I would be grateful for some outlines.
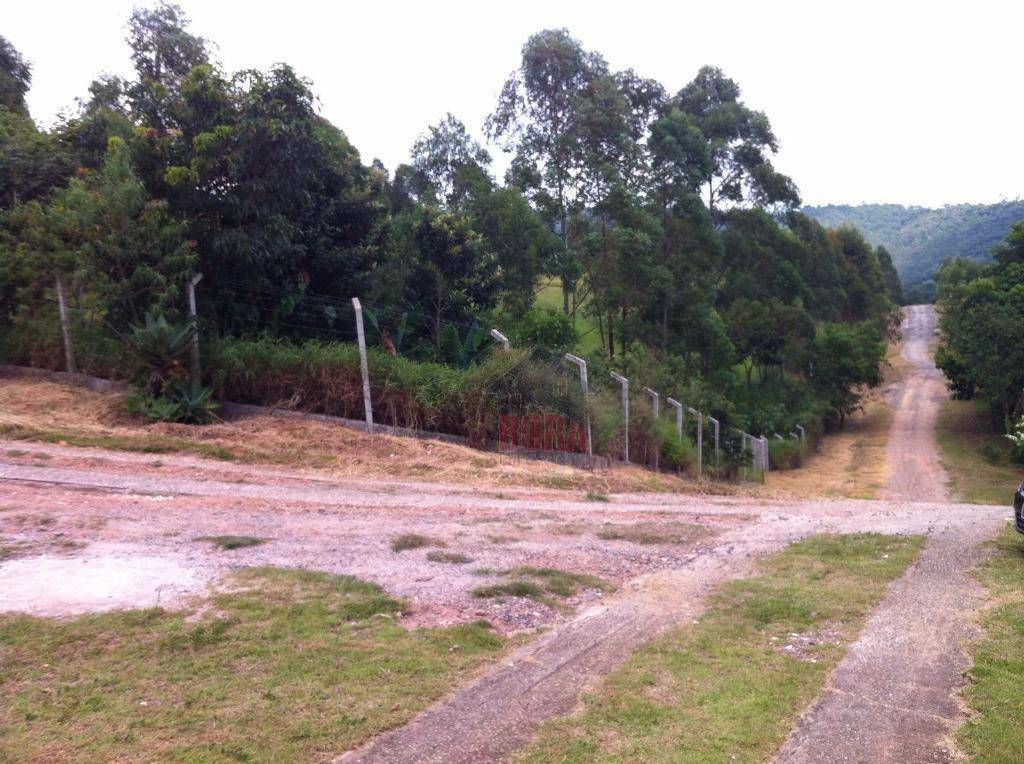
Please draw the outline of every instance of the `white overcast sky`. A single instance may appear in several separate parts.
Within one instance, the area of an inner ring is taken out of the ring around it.
[[[407,158],[409,147],[425,126],[451,111],[478,135],[504,79],[517,65],[522,44],[529,35],[543,28],[566,27],[587,47],[601,52],[615,69],[631,67],[675,92],[705,63],[716,65],[741,84],[747,105],[767,112],[782,146],[775,164],[795,179],[807,204],[893,202],[931,206],[965,202],[989,202],[1024,196],[1024,100],[1021,96],[1023,2],[928,2],[694,2],[533,2],[313,2],[309,0],[226,2],[181,0],[196,33],[216,43],[217,56],[226,69],[263,68],[282,60],[312,80],[324,115],[346,132],[367,162],[378,156],[390,169]],[[44,1],[4,0],[0,30],[33,65],[34,79],[29,101],[33,116],[45,125],[83,93],[100,72],[130,74],[130,61],[123,30],[135,0]]]

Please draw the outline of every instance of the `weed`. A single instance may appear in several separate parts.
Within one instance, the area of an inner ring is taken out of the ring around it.
[[[232,550],[260,545],[266,542],[267,540],[257,537],[242,535],[219,535],[217,536],[208,536],[198,537],[196,541],[205,541],[210,542],[223,550]]]
[[[428,561],[453,564],[466,564],[472,562],[472,558],[460,553],[441,551],[430,551],[426,557]]]
[[[507,596],[529,598],[545,604],[551,604],[551,600],[544,595],[544,591],[540,585],[530,581],[516,580],[475,588],[471,592],[474,597],[481,598],[491,598]]]
[[[586,498],[588,501],[603,502],[609,502],[610,498],[607,494],[590,490],[592,491],[587,491]]]
[[[392,551],[397,553],[408,550],[431,546],[438,547],[443,547],[447,544],[440,540],[420,534],[412,533],[404,533],[391,540],[391,547]]]
[[[566,597],[572,596],[582,587],[598,589],[602,591],[612,591],[615,587],[605,580],[592,575],[578,573],[547,567],[519,566],[511,570],[510,574],[514,576],[524,576],[540,579],[548,592],[559,596]]]

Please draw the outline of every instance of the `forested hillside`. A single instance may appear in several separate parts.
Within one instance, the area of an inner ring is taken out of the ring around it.
[[[406,163],[392,169],[364,160],[342,131],[319,115],[312,84],[284,63],[266,71],[223,72],[174,4],[135,10],[127,27],[134,78],[99,78],[62,125],[40,131],[24,107],[32,71],[12,44],[0,38],[0,350],[8,361],[55,367],[72,364],[71,343],[84,370],[141,380],[135,409],[159,419],[191,413],[203,399],[198,378],[185,387],[183,363],[167,357],[186,337],[186,286],[196,273],[207,383],[220,395],[359,417],[361,400],[350,297],[360,297],[366,307],[374,369],[389,421],[482,436],[505,409],[568,410],[562,353],[578,348],[578,318],[597,328],[599,344],[588,344],[596,402],[615,368],[634,380],[713,414],[726,426],[770,434],[842,419],[857,408],[861,385],[877,384],[900,286],[888,255],[851,228],[831,230],[800,212],[798,186],[771,163],[779,144],[766,115],[745,103],[738,84],[710,65],[675,92],[631,70],[617,71],[564,30],[543,30],[525,42],[520,66],[506,81],[484,128],[486,147],[453,114],[424,129]],[[629,429],[666,454],[675,448],[659,423],[636,415]],[[612,447],[618,414],[611,396],[606,412],[594,405],[595,440]],[[537,292],[550,281],[561,285],[561,311],[537,309]],[[498,360],[487,328],[500,326],[519,351]],[[492,150],[511,154],[510,170],[499,180],[490,169]],[[67,303],[63,335],[56,306]]]
[[[888,204],[805,206],[803,212],[829,227],[851,225],[859,229],[871,244],[886,247],[890,252],[908,295],[913,300],[931,300],[935,293],[934,275],[943,262],[950,258],[959,257],[981,261],[990,261],[992,247],[999,243],[1013,222],[1024,220],[1024,199],[988,205],[952,205],[936,209]]]

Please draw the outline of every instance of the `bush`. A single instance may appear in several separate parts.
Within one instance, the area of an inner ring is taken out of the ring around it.
[[[655,425],[655,434],[660,444],[661,466],[666,469],[672,469],[686,471],[696,464],[697,448],[684,433],[684,438],[679,439],[675,422],[662,418]]]
[[[789,438],[782,440],[775,438],[769,438],[769,469],[782,471],[801,467],[804,461],[805,451],[803,444],[795,438]]]

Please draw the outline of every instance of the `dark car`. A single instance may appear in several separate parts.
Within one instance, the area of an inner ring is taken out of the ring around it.
[[[1018,487],[1014,495],[1014,505],[1015,523],[1017,531],[1024,534],[1024,480]]]

